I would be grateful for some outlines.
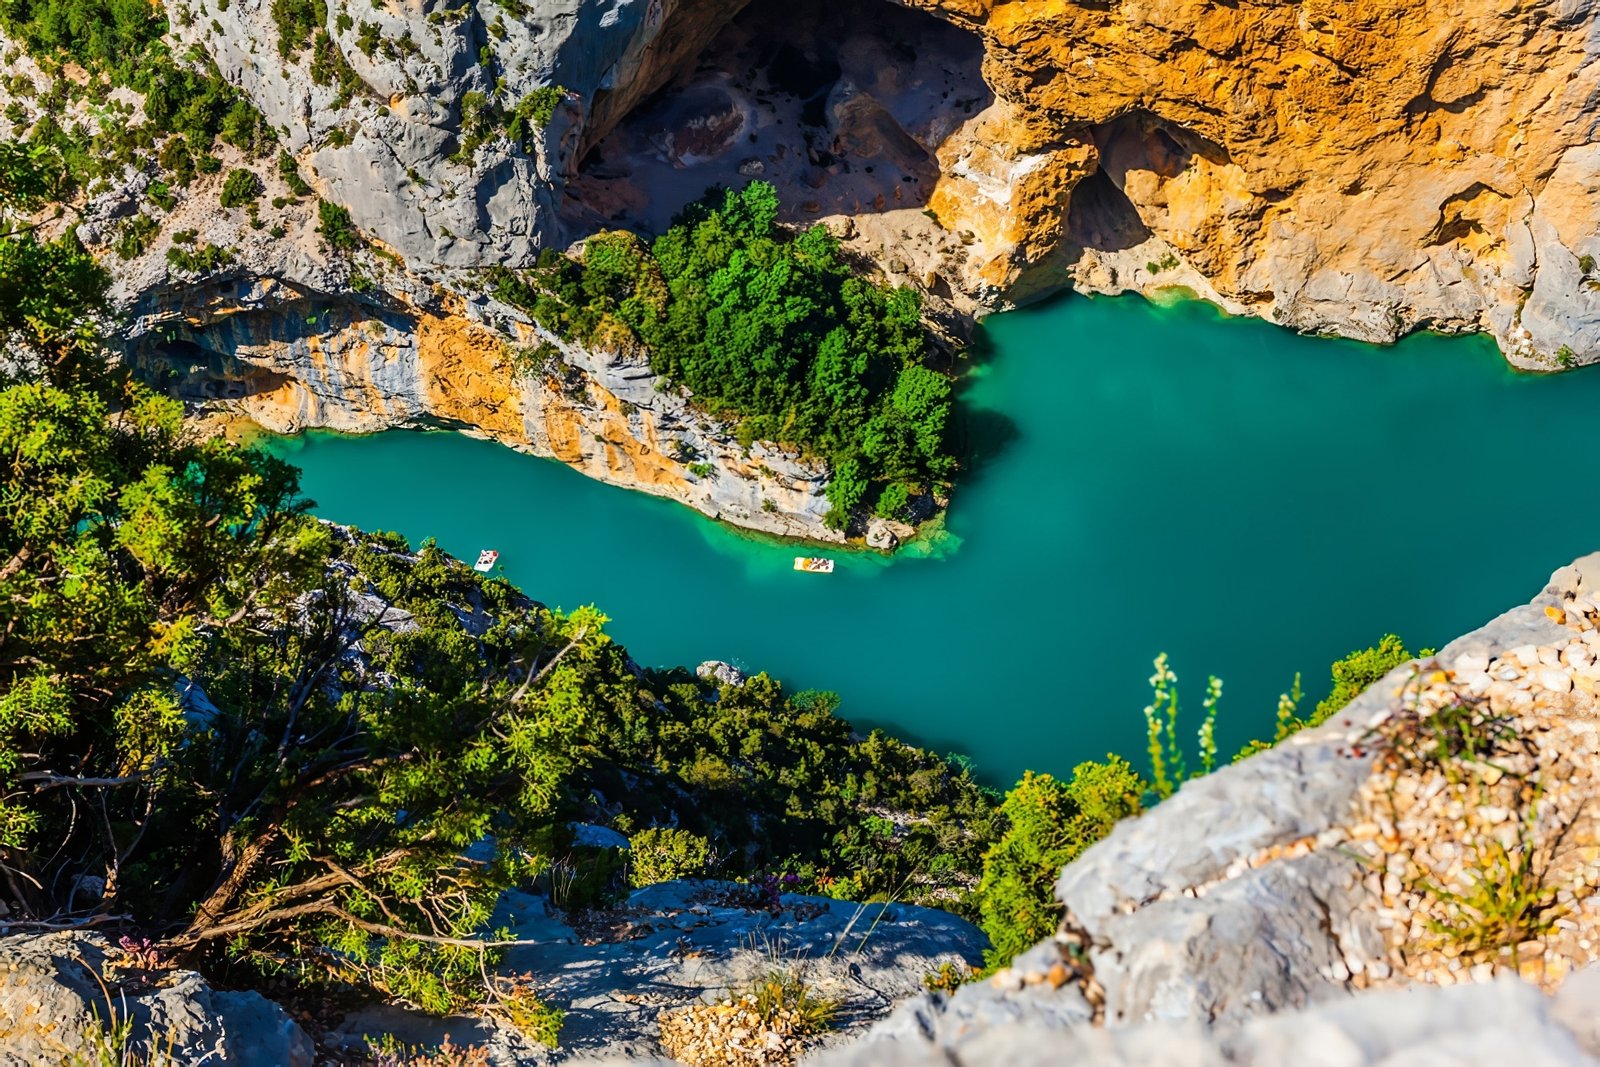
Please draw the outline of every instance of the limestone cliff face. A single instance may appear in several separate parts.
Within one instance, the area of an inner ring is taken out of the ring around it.
[[[666,388],[641,358],[585,350],[541,335],[508,308],[485,301],[473,306],[452,293],[366,300],[283,281],[229,281],[147,294],[141,324],[128,343],[135,363],[180,396],[204,401],[274,431],[290,433],[316,427],[363,433],[394,427],[458,428],[569,464],[593,478],[679,501],[716,518],[754,530],[814,540],[843,541],[842,535],[827,527],[826,472],[818,465],[755,443],[748,452],[721,426],[695,411],[677,390]]]
[[[777,183],[796,222],[822,220],[893,282],[921,287],[934,314],[974,315],[1067,286],[1104,292],[1184,286],[1229,308],[1299,329],[1387,341],[1416,328],[1491,332],[1516,365],[1542,370],[1600,361],[1600,146],[1590,112],[1600,90],[1600,9],[1570,0],[1534,0],[1508,9],[1484,0],[1278,4],[1264,0],[908,0],[841,11],[815,0],[490,0],[450,8],[439,0],[328,7],[325,43],[282,41],[270,0],[164,0],[178,45],[198,46],[257,104],[317,195],[345,207],[376,251],[342,263],[318,241],[315,203],[286,189],[273,156],[250,160],[223,148],[224,165],[255,168],[265,187],[258,215],[217,207],[218,175],[180,191],[147,255],[121,263],[108,250],[158,174],[132,171],[85,205],[80,235],[113,266],[120,301],[139,315],[184,305],[172,347],[147,331],[138,358],[232,368],[236,406],[273,425],[367,428],[432,420],[467,427],[757,528],[821,537],[820,473],[774,455],[738,450],[624,359],[565,352],[573,385],[511,375],[484,352],[529,342],[526,322],[475,301],[484,264],[520,264],[614,220],[655,228],[709,184],[761,176]],[[171,267],[164,255],[181,232],[227,249],[231,258],[198,274]],[[24,60],[16,69],[35,87],[0,86],[0,110],[36,119],[51,76]],[[513,127],[512,114],[544,92],[550,120]],[[281,310],[310,302],[327,312],[298,322]]]
[[[1178,280],[1234,309],[1300,329],[1385,341],[1416,328],[1491,331],[1512,361],[1531,368],[1600,360],[1600,200],[1600,154],[1592,111],[1600,77],[1596,56],[1600,14],[1592,5],[1552,0],[1515,5],[1469,0],[1449,4],[1143,0],[1106,4],[1057,0],[908,0],[979,31],[987,42],[984,75],[1005,112],[950,166],[934,206],[952,226],[970,226],[982,236],[997,283],[1062,255],[1087,289],[1147,289]],[[1076,144],[1077,166],[1034,164],[1060,177],[1021,183],[1047,192],[1006,200],[962,171],[1004,172],[983,156]],[[1107,187],[1091,191],[1072,181],[1092,173]]]
[[[1096,292],[1184,285],[1228,307],[1297,329],[1386,341],[1417,328],[1492,332],[1514,363],[1543,370],[1600,359],[1600,152],[1589,111],[1600,85],[1600,12],[1571,0],[1537,0],[1510,8],[1484,0],[1458,0],[1450,5],[1192,0],[1093,3],[1073,0],[901,0],[981,37],[986,106],[978,113],[928,125],[849,72],[833,96],[862,106],[833,108],[814,143],[861,151],[860,115],[894,113],[870,139],[928,152],[935,185],[917,204],[870,194],[835,175],[841,211],[863,237],[856,245],[891,273],[976,312],[1071,284]],[[329,21],[327,32],[355,75],[354,90],[312,77],[310,48],[280,62],[269,0],[240,0],[215,13],[167,0],[178,36],[203,46],[264,111],[320,191],[350,208],[360,226],[422,269],[525,262],[541,247],[579,237],[567,190],[588,152],[662,86],[700,87],[691,74],[728,42],[717,36],[750,0],[557,0],[452,8],[405,0]],[[469,115],[485,93],[507,108],[550,85],[567,89],[548,126],[519,145]],[[731,143],[727,180],[784,170],[796,157],[744,158]],[[959,245],[917,221],[925,205]],[[779,22],[790,13],[767,4],[757,18]],[[797,175],[818,187],[836,168]],[[819,196],[812,214],[836,210]]]

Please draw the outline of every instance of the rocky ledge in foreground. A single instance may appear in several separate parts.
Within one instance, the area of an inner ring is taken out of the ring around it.
[[[0,937],[0,1067],[36,1067],[43,1064],[205,1064],[209,1067],[310,1066],[313,1062],[313,1043],[283,1009],[255,992],[217,990],[195,972],[168,968],[149,947],[125,940],[120,948],[96,933],[58,933]],[[125,1048],[116,1031],[125,1024],[134,1045]],[[149,1034],[160,1035],[153,1047],[143,1040]],[[133,1058],[136,1049],[150,1058]]]
[[[1487,1063],[1514,1047],[1522,1062],[1587,1062],[1577,1045],[1600,1055],[1591,1030],[1558,1021],[1592,1018],[1600,1002],[1600,974],[1567,976],[1600,958],[1600,809],[1594,805],[1600,756],[1600,554],[1558,571],[1534,601],[1451,643],[1435,657],[1399,668],[1330,721],[1239,764],[1187,784],[1174,798],[1118,829],[1063,871],[1056,891],[1066,915],[1057,937],[1034,948],[989,982],[910,1002],[829,1065],[953,1062],[967,1065],[1033,1062],[1027,1050],[1103,1055],[1108,1063],[1152,1062],[1192,1047],[1188,1062],[1278,1062],[1296,1033],[1327,1063],[1356,1064],[1427,1051],[1445,1063]],[[1207,1027],[1212,1045],[1174,1045],[1177,1034]],[[1293,1014],[1292,1026],[1261,1017]]]
[[[662,1055],[663,1015],[681,1045],[709,1025],[700,1015],[776,972],[798,975],[813,994],[837,1004],[835,1042],[886,1014],[894,1004],[923,989],[923,978],[948,964],[963,969],[979,961],[985,939],[973,925],[940,911],[898,904],[855,904],[823,897],[766,894],[757,887],[712,881],[678,881],[638,890],[619,906],[562,915],[542,896],[508,893],[495,920],[532,945],[510,950],[500,973],[520,976],[566,1012],[558,1049],[545,1048],[495,1016],[432,1017],[397,1006],[378,1006],[348,1014],[314,1044],[282,1008],[256,993],[216,990],[193,971],[177,969],[131,942],[120,948],[93,932],[0,937],[0,1067],[101,1061],[98,1050],[116,1047],[108,1022],[131,1021],[128,1047],[139,1055],[171,1049],[170,1065],[309,1067],[313,1063],[358,1062],[373,1042],[388,1039],[413,1048],[478,1046],[494,1065],[653,1059]],[[775,1050],[773,1063],[789,1063],[802,1045],[798,1039]]]
[[[479,1017],[433,1018],[393,1008],[379,1008],[349,1016],[324,1044],[361,1049],[369,1035],[395,1034],[407,1045],[434,1046],[448,1034],[456,1044],[480,1044],[496,1064],[651,1059],[662,1055],[662,1015],[679,1017],[678,1032],[697,1023],[685,1009],[720,1004],[774,972],[797,973],[814,995],[838,1003],[836,1040],[886,1014],[894,1004],[923,990],[923,978],[949,963],[962,968],[979,961],[985,938],[972,924],[937,910],[897,904],[857,904],[821,897],[787,894],[765,899],[757,887],[699,880],[663,883],[636,891],[619,907],[562,916],[541,896],[509,893],[499,916],[518,938],[536,941],[534,946],[510,950],[501,972],[527,975],[544,998],[566,1009],[559,1050],[533,1045],[512,1027]],[[777,1055],[771,1063],[791,1062],[789,1055]]]

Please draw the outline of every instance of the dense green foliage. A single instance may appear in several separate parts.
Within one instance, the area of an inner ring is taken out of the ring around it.
[[[630,884],[640,887],[678,879],[703,876],[710,870],[714,854],[709,842],[702,836],[676,829],[651,827],[634,834],[629,840],[628,859]]]
[[[90,70],[115,70],[127,77],[133,75],[135,66],[166,30],[165,19],[146,0],[6,0],[0,7],[0,18],[9,34],[26,45],[31,55],[68,57]]]
[[[38,101],[42,115],[27,134],[29,144],[57,151],[65,163],[66,189],[87,187],[93,179],[111,177],[129,166],[144,167],[157,160],[180,186],[220,166],[210,152],[217,139],[249,151],[265,148],[274,138],[261,115],[240,93],[221,79],[208,57],[196,52],[174,56],[164,38],[168,26],[161,6],[137,0],[0,0],[0,29],[23,44],[54,79],[48,96]],[[112,87],[128,87],[143,95],[143,121],[138,121],[127,106],[105,98]],[[85,101],[100,118],[64,125],[67,105],[73,97]],[[89,75],[83,86],[59,73],[63,63],[77,62]]]
[[[1141,798],[1149,787],[1124,759],[1110,755],[1104,763],[1088,762],[1076,766],[1071,781],[1063,783],[1049,775],[1028,773],[1006,797],[1000,812],[1006,823],[1005,832],[984,857],[979,893],[981,924],[991,943],[985,959],[991,967],[1003,966],[1021,952],[1054,933],[1061,917],[1052,889],[1063,867],[1108,833],[1118,820],[1140,811]]]
[[[256,200],[261,192],[261,183],[254,173],[248,170],[236,168],[230,171],[226,177],[220,196],[220,205],[224,208],[233,208],[242,207]]]
[[[757,675],[738,687],[711,688],[685,671],[644,673],[640,700],[612,705],[613,715],[596,721],[603,755],[584,773],[584,781],[598,794],[619,799],[612,825],[626,833],[653,821],[675,820],[677,827],[707,839],[723,859],[713,872],[724,876],[783,870],[802,876],[802,884],[848,899],[897,898],[971,912],[970,894],[983,851],[994,833],[995,803],[964,768],[878,732],[859,738],[836,713],[837,697],[811,692],[788,696],[766,675]]]
[[[110,279],[70,232],[55,240],[40,240],[33,228],[18,220],[18,214],[33,210],[60,185],[60,162],[45,152],[0,142],[0,341],[22,369],[58,382],[76,381],[85,366],[80,354],[96,335],[95,318],[107,308],[104,293]]]
[[[774,441],[797,445],[828,460],[833,476],[828,490],[834,524],[841,526],[863,505],[897,516],[905,513],[911,497],[936,492],[956,470],[949,440],[951,378],[928,365],[930,343],[916,290],[882,287],[862,278],[844,261],[837,241],[820,225],[795,233],[777,224],[778,202],[773,186],[758,182],[693,205],[647,249],[629,233],[603,233],[589,239],[580,263],[553,254],[526,276],[498,275],[497,295],[529,310],[543,327],[601,349],[647,351],[653,370],[691,389],[697,403],[719,416],[736,419],[741,442]]]

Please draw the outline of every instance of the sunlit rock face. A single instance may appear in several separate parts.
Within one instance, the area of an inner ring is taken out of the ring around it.
[[[985,251],[1017,271],[1037,262],[1061,236],[1077,282],[1091,289],[1146,289],[1180,282],[1231,307],[1296,328],[1384,341],[1416,328],[1491,331],[1514,362],[1540,368],[1600,359],[1600,295],[1594,286],[1600,154],[1594,143],[1596,8],[1569,0],[1515,6],[1472,0],[1449,4],[1216,2],[1200,0],[1098,4],[1058,1],[911,0],[981,33],[985,42],[984,75],[1007,119],[981,142],[1036,152],[1079,143],[1092,146],[1090,211],[1078,211],[1079,186],[1011,202],[1014,218],[993,210],[973,181],[935,204],[953,227],[975,212],[995,221],[974,227]]]
[[[239,0],[216,12],[169,0],[177,33],[204,46],[267,115],[319,188],[408,261],[445,266],[525,262],[541,248],[620,222],[655,230],[708,185],[764,177],[779,185],[794,221],[827,220],[888,272],[974,312],[1072,284],[1100,291],[1184,285],[1231,308],[1297,328],[1385,341],[1416,328],[1491,331],[1516,363],[1547,368],[1600,358],[1600,273],[1595,267],[1600,157],[1588,113],[1598,85],[1594,7],[1565,0],[1515,6],[1468,0],[1454,4],[1142,2],[931,0],[834,6],[804,0],[489,0],[458,8],[407,0],[330,12],[327,32],[356,79],[318,78],[310,45],[282,61],[269,0]],[[518,143],[474,126],[474,102],[496,88],[508,106],[549,85],[566,89],[548,125]]]

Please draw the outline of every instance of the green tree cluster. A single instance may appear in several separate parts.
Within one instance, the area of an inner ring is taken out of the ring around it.
[[[718,874],[731,877],[783,871],[800,877],[804,886],[847,899],[890,898],[933,904],[973,916],[975,876],[995,829],[996,803],[966,767],[876,731],[861,737],[837,713],[837,696],[809,691],[790,695],[764,673],[720,690],[683,670],[642,672],[638,699],[614,703],[592,726],[599,751],[579,777],[582,790],[619,799],[620,809],[588,816],[609,819],[620,828],[668,823],[710,842],[721,861]]]
[[[736,419],[741,442],[772,441],[797,445],[829,462],[831,523],[840,527],[865,506],[887,514],[903,514],[911,498],[942,488],[956,471],[950,443],[952,380],[928,364],[931,345],[915,289],[883,287],[862,278],[845,262],[836,239],[820,224],[796,233],[778,224],[778,198],[771,184],[758,182],[695,203],[648,248],[629,233],[601,233],[588,240],[580,263],[554,254],[543,259],[540,269],[520,277],[502,272],[497,278],[497,295],[528,310],[547,329],[600,348],[646,350],[653,369],[690,389],[697,403],[717,415]]]
[[[1138,813],[1148,785],[1124,759],[1109,755],[1105,762],[1087,762],[1077,766],[1070,781],[1062,782],[1047,774],[1028,773],[1006,797],[1000,811],[1006,829],[984,858],[979,892],[981,925],[991,942],[985,960],[991,968],[1004,966],[1016,955],[1054,933],[1061,917],[1052,889],[1061,869],[1109,832],[1120,819]]]
[[[668,827],[652,827],[634,834],[629,840],[628,857],[630,885],[642,887],[673,880],[706,875],[714,858],[713,849],[705,837],[685,831]]]

